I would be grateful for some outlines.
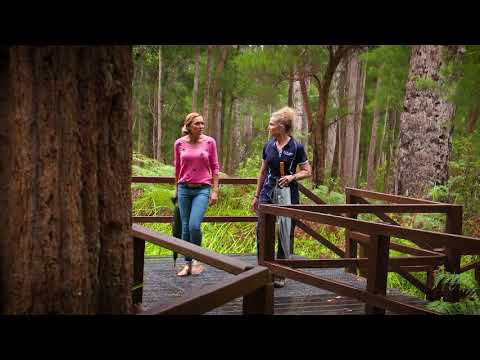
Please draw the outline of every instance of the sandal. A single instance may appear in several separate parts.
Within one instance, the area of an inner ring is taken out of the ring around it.
[[[191,271],[191,275],[196,276],[200,275],[204,270],[204,269],[203,265],[199,262],[195,260],[194,259]]]
[[[184,277],[182,276],[187,276],[192,274],[192,268],[191,264],[188,264],[184,266],[184,267],[181,271],[177,273],[177,276]]]

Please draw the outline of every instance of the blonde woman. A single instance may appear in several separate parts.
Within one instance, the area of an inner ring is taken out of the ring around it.
[[[262,159],[258,178],[256,191],[252,205],[254,211],[257,211],[259,204],[275,203],[277,201],[274,195],[276,187],[290,187],[290,192],[291,204],[299,204],[299,193],[297,181],[311,176],[311,168],[308,161],[304,146],[294,139],[291,134],[292,124],[295,119],[295,112],[292,108],[284,107],[271,115],[268,127],[272,139],[264,145]],[[284,259],[289,257],[288,249],[284,249],[281,243],[279,242],[277,253],[277,258]],[[277,277],[275,281],[275,287],[283,287],[285,283],[284,278]],[[292,238],[295,224],[292,220],[290,239]],[[258,227],[257,229],[257,246],[258,244]],[[297,165],[300,171],[297,172]]]
[[[195,112],[187,115],[182,130],[184,136],[176,140],[174,147],[174,159],[177,196],[182,226],[182,239],[196,245],[201,246],[202,238],[201,223],[209,204],[216,204],[218,197],[218,184],[219,164],[215,139],[203,134],[205,124],[202,116]],[[185,256],[185,267],[176,275],[180,276],[197,275],[203,272],[204,268],[198,261],[192,261],[191,257]]]

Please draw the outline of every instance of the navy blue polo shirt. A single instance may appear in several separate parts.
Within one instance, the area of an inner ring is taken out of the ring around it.
[[[271,140],[264,145],[262,158],[265,162],[266,170],[266,176],[260,194],[260,203],[272,203],[272,193],[277,181],[280,177],[280,161],[284,161],[285,165],[285,175],[292,175],[296,173],[297,165],[302,165],[308,162],[307,156],[303,145],[296,141],[292,137],[284,147],[280,153],[275,144],[275,139]],[[292,181],[289,186],[290,187],[292,204],[299,204],[299,193],[297,181]]]

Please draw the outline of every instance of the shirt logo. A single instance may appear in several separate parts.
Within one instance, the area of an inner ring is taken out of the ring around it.
[[[284,151],[283,150],[283,154],[284,154],[288,156],[292,156],[294,154],[292,152]]]

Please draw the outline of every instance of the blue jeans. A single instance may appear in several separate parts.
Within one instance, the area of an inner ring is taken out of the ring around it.
[[[182,224],[182,239],[196,245],[201,246],[202,238],[201,227],[201,223],[208,206],[211,189],[210,185],[207,185],[195,188],[190,188],[182,184],[179,184],[177,194],[181,220]],[[185,256],[185,262],[191,262],[192,258],[188,256]]]

